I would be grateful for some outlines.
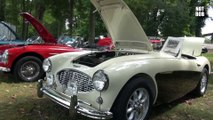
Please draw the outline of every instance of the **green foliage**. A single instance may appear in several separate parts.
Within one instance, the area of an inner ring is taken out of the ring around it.
[[[165,36],[178,36],[191,35],[189,29],[189,18],[190,20],[189,11],[187,5],[188,4],[184,1],[177,1],[177,3],[167,3],[164,15],[164,20],[163,18],[162,25],[161,23],[159,30],[160,28],[161,34],[163,34]]]
[[[204,22],[207,16],[201,18],[195,17],[195,7],[199,5],[207,6],[210,0],[203,0],[199,3],[198,0],[124,0],[132,10],[136,16],[143,27],[145,31],[148,36],[159,36],[157,35],[166,36],[201,36],[201,29],[205,24]],[[65,27],[65,22],[69,17],[70,13],[69,6],[69,0],[48,0],[42,1],[44,0],[0,0],[2,4],[5,1],[5,7],[1,7],[0,12],[0,16],[4,16],[6,21],[17,26],[18,32],[20,36],[22,31],[23,26],[22,23],[23,19],[19,15],[20,12],[25,11],[32,13],[32,15],[39,18],[39,19],[52,34],[57,37],[62,34],[66,34],[70,32]],[[89,18],[90,4],[91,4],[89,0],[75,0],[74,12],[73,17],[72,29],[73,36],[78,35],[84,37],[88,36],[89,32]],[[98,14],[96,14],[96,35],[105,34],[106,30],[103,23]],[[29,28],[29,32],[28,37],[32,35],[34,31],[33,28]]]

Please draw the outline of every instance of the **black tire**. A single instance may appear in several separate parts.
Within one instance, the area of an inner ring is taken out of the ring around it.
[[[199,97],[203,96],[206,92],[208,83],[209,74],[207,69],[205,67],[202,72],[202,75],[200,80],[197,86],[194,91],[194,94]]]
[[[111,110],[113,114],[113,119],[116,120],[128,120],[129,115],[127,113],[128,107],[130,111],[130,109],[133,108],[132,111],[137,111],[138,113],[137,109],[138,110],[142,108],[134,108],[130,105],[130,101],[134,98],[133,95],[133,93],[137,92],[137,90],[145,90],[144,94],[143,95],[147,96],[148,93],[149,99],[145,101],[148,101],[148,103],[146,102],[144,102],[143,106],[146,107],[145,111],[145,115],[144,113],[142,118],[142,115],[140,120],[147,120],[149,117],[152,106],[153,99],[153,95],[151,95],[150,89],[146,83],[142,78],[134,78],[136,79],[132,79],[129,83],[128,82],[119,94],[114,103]],[[139,102],[134,102],[137,107],[138,103]],[[133,118],[133,120],[135,120],[138,118]],[[137,116],[135,113],[134,116]],[[139,106],[142,104],[141,102]],[[141,99],[143,99],[142,97]],[[147,108],[146,106],[147,104]]]
[[[32,56],[28,56],[24,57],[18,60],[14,66],[13,74],[14,74],[17,80],[21,80],[27,82],[32,82],[37,80],[43,77],[44,76],[44,72],[42,68],[42,62],[39,58]]]

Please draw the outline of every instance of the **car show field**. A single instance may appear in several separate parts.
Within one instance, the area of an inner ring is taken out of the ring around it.
[[[57,120],[62,119],[64,120],[69,119],[69,113],[68,109],[56,104],[47,98],[45,97],[41,99],[37,97],[36,88],[37,82],[32,83],[28,83],[17,81],[16,82],[11,74],[0,73],[0,116],[0,120],[6,120],[4,119],[13,120],[19,120],[17,119],[26,120]],[[153,113],[152,111],[150,120],[211,120],[213,115],[213,108],[212,110],[213,104],[213,76],[210,76],[207,93],[203,97],[194,99],[193,95],[191,94],[188,95],[171,103],[167,104],[160,105],[153,108]],[[211,53],[205,54],[205,56],[213,63],[213,57]],[[90,119],[80,116],[79,116],[78,120],[90,120]]]
[[[13,39],[8,39],[5,27],[0,34],[0,66],[0,120],[109,120],[212,120],[213,112],[213,42],[210,42],[199,33],[203,25],[197,26],[207,18],[199,21],[188,18],[180,19],[176,22],[170,18],[170,12],[178,18],[178,14],[181,10],[172,8],[173,4],[177,6],[183,5],[184,10],[189,11],[183,16],[189,16],[193,13],[199,13],[199,8],[205,9],[206,3],[199,7],[191,5],[193,1],[173,3],[168,1],[160,3],[139,2],[140,0],[133,4],[131,0],[90,0],[91,4],[84,3],[91,6],[89,16],[88,31],[83,32],[84,19],[78,9],[75,10],[74,6],[84,9],[82,2],[74,2],[69,0],[69,5],[68,9],[71,15],[67,17],[63,12],[53,15],[51,10],[49,15],[43,15],[34,17],[27,12],[20,13],[23,17],[22,36],[21,44],[16,34],[16,28],[9,28],[14,24],[11,21],[5,22],[8,18],[0,15],[0,26],[4,26],[13,34]],[[48,32],[46,28],[39,22],[46,18],[48,22],[54,22],[53,17],[65,17],[66,23],[70,23],[58,30],[54,28],[65,24],[61,23],[51,28],[48,23],[43,24],[53,32]],[[147,13],[150,23],[136,11],[142,11],[141,6]],[[35,28],[39,36],[32,36],[33,31],[29,28],[27,21]],[[61,5],[62,3],[55,2],[47,8],[53,10],[56,3]],[[153,22],[160,21],[150,29],[148,25]],[[170,20],[179,25],[176,29],[172,30],[175,27]],[[101,18],[96,20],[95,14],[99,14]],[[213,41],[213,33],[209,33],[211,37]],[[23,2],[23,11],[25,8],[25,2]],[[192,12],[191,7],[197,8]],[[153,13],[149,10],[156,9]],[[35,2],[35,6],[41,6]],[[192,28],[193,24],[198,28]],[[160,6],[157,10],[155,5]],[[140,6],[134,4],[145,4]],[[153,7],[148,5],[153,3]],[[79,18],[74,16],[79,14]],[[79,31],[75,31],[75,26]],[[82,30],[77,28],[82,26]],[[101,35],[96,39],[96,35]],[[57,40],[55,36],[60,36]],[[27,37],[27,41],[22,41]],[[9,4],[8,0],[5,5]],[[146,11],[146,7],[150,9]],[[154,20],[150,20],[154,16]],[[99,27],[100,31],[95,27]],[[59,32],[52,31],[54,29]],[[180,21],[184,23],[178,23]]]

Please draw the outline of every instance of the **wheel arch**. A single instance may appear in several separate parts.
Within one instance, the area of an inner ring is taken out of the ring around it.
[[[14,61],[12,65],[12,72],[13,72],[15,64],[22,58],[25,57],[29,56],[33,56],[39,58],[42,62],[44,59],[45,58],[41,55],[37,53],[33,52],[28,52],[23,54],[22,54],[17,57]]]
[[[154,81],[152,77],[145,73],[139,73],[135,75],[129,79],[121,89],[116,97],[115,101],[114,101],[112,106],[115,106],[113,105],[117,102],[115,102],[120,95],[124,88],[131,82],[135,79],[138,78],[140,78],[144,80],[143,83],[144,81],[149,88],[152,95],[152,104],[153,104],[155,103],[158,91],[156,82]]]
[[[210,71],[210,66],[207,64],[203,67],[206,68],[209,73]]]

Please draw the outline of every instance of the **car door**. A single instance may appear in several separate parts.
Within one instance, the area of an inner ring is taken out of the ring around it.
[[[165,61],[161,64],[165,64],[165,66],[169,66],[168,68],[163,71],[159,72],[155,77],[158,85],[158,91],[159,93],[158,98],[158,102],[168,102],[178,98],[188,93],[195,88],[197,84],[201,77],[201,71],[199,71],[198,65],[196,62],[196,58],[190,55],[186,54],[183,53],[186,53],[182,51],[183,45],[184,47],[185,38],[181,37],[182,38],[169,38],[169,41],[166,42],[162,52],[173,55],[174,57],[175,58],[167,61]]]

